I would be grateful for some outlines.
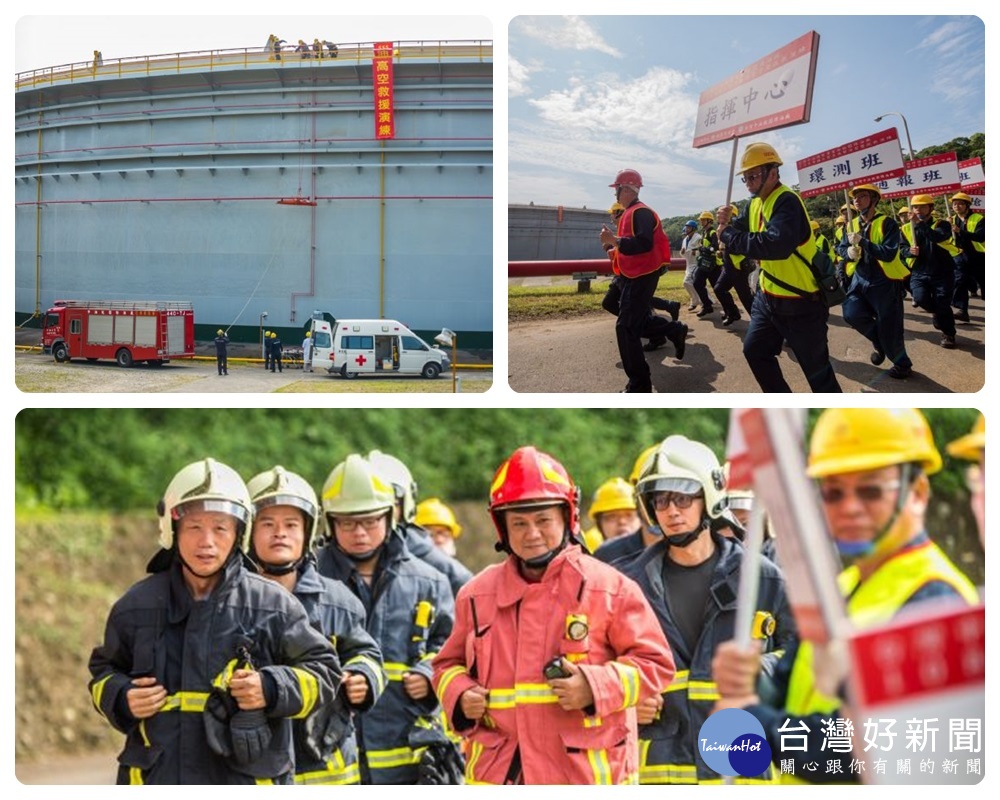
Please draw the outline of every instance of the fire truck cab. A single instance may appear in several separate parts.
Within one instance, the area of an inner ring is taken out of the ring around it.
[[[89,360],[114,359],[120,367],[129,367],[142,360],[157,367],[173,358],[194,356],[194,324],[192,303],[185,301],[86,301],[58,300],[45,312],[42,328],[42,348],[60,362],[67,362],[74,358],[85,358]]]

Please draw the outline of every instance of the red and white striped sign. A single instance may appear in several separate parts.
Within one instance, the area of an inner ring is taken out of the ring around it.
[[[796,164],[799,177],[799,195],[806,197],[832,192],[863,184],[872,184],[903,176],[906,171],[896,128],[891,128],[800,160]]]
[[[706,90],[700,95],[694,136],[693,147],[698,148],[715,143],[809,121],[820,34],[811,31]]]
[[[980,158],[976,157],[971,159],[960,161],[958,165],[960,172],[960,180],[963,187],[977,185],[985,182],[985,172]]]
[[[958,191],[962,187],[959,175],[959,165],[956,153],[952,152],[913,160],[906,162],[906,171],[904,175],[890,180],[884,180],[873,183],[881,190],[883,199],[907,197],[917,194],[926,194],[934,196]]]

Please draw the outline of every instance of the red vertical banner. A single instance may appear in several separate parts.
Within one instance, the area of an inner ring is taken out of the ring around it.
[[[376,42],[374,46],[373,65],[373,82],[375,129],[375,136],[377,140],[394,138],[395,132],[393,98],[393,42]]]

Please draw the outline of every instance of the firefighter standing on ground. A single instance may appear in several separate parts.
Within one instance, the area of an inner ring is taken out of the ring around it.
[[[218,329],[216,337],[214,341],[216,349],[218,375],[228,375],[228,367],[227,350],[229,339],[223,329]]]
[[[894,364],[886,373],[893,379],[908,378],[912,373],[912,362],[906,352],[904,340],[904,279],[910,273],[899,254],[901,239],[897,223],[876,209],[882,193],[873,184],[863,184],[850,190],[857,213],[846,227],[844,235],[837,245],[838,254],[844,260],[846,274],[852,278],[843,305],[843,320],[871,342],[873,349],[868,360],[877,367],[887,358]]]
[[[118,759],[119,784],[221,784],[290,783],[293,767],[292,718],[307,719],[318,709],[334,701],[342,670],[332,644],[312,627],[300,603],[282,588],[247,569],[241,545],[248,533],[254,512],[246,486],[234,469],[209,458],[185,466],[170,482],[158,507],[160,549],[146,568],[150,575],[134,585],[114,604],[108,619],[103,644],[94,649],[90,659],[90,691],[96,709],[127,739]]]
[[[301,602],[313,627],[334,643],[344,671],[336,704],[327,704],[310,723],[295,721],[295,783],[306,785],[334,785],[357,784],[361,780],[357,742],[351,714],[368,711],[378,700],[386,685],[380,648],[366,629],[364,607],[343,583],[321,576],[316,568],[314,550],[321,514],[315,492],[304,478],[278,465],[251,478],[248,485],[255,513],[248,555],[262,575],[281,585]]]
[[[641,759],[639,779],[642,784],[687,784],[720,781],[719,775],[704,762],[697,742],[701,728],[713,711],[717,695],[711,674],[711,661],[718,644],[734,636],[743,551],[739,543],[718,533],[723,527],[742,532],[742,528],[728,512],[723,469],[714,453],[705,445],[677,434],[665,438],[647,465],[636,487],[641,515],[660,540],[624,568],[626,574],[637,582],[654,610],[670,646],[678,670],[672,685],[662,694],[641,702],[638,711]],[[797,641],[780,569],[762,558],[752,636],[763,648],[765,661],[776,662],[779,656],[774,652]],[[755,777],[738,778],[735,783],[775,783],[775,771],[771,767]]]
[[[926,420],[917,409],[830,409],[820,414],[810,440],[807,473],[817,481],[830,533],[846,567],[838,577],[850,621],[861,630],[889,622],[901,611],[923,601],[979,603],[975,587],[929,537],[924,525],[930,493],[929,476],[940,469],[942,462]],[[818,667],[829,669],[835,650],[823,654],[806,641],[788,650],[773,674],[757,681],[759,654],[727,642],[719,648],[712,670],[725,707],[745,707],[760,720],[776,760],[793,762],[795,777],[804,776],[815,782],[858,780],[850,768],[853,753],[836,753],[826,749],[822,720],[840,716],[844,686],[836,678],[817,681]],[[791,719],[785,729],[796,730],[801,719],[808,728],[807,750],[782,750],[780,730]],[[805,770],[805,764],[824,764],[822,769]]]
[[[637,586],[618,572],[585,554],[578,543],[578,491],[561,463],[532,447],[519,448],[498,468],[490,490],[490,510],[506,560],[479,573],[459,594],[455,629],[434,662],[434,685],[454,729],[468,740],[467,782],[490,784],[634,784],[638,768],[634,705],[662,691],[673,677],[673,659],[658,624]]]
[[[624,279],[616,325],[616,337],[623,368],[628,378],[625,392],[650,393],[652,389],[650,371],[644,355],[641,338],[667,338],[674,344],[678,358],[682,358],[686,342],[687,327],[652,313],[649,307],[659,279],[659,267],[670,260],[670,247],[657,215],[638,199],[643,180],[636,170],[627,169],[619,171],[611,188],[615,188],[616,200],[626,208],[618,223],[617,236],[605,227],[600,234],[600,240],[606,252],[617,248],[619,267]]]
[[[400,529],[394,525],[396,498],[392,487],[363,456],[353,453],[331,471],[320,494],[328,531],[327,544],[317,552],[319,574],[343,582],[361,601],[367,613],[367,627],[381,648],[388,684],[382,696],[370,710],[356,717],[363,784],[415,784],[421,779],[421,758],[431,744],[440,749],[452,747],[437,719],[440,708],[431,686],[431,661],[451,631],[455,606],[445,577],[407,551]]]
[[[784,378],[777,359],[785,343],[791,348],[813,392],[841,392],[829,356],[827,324],[830,312],[819,297],[819,286],[805,262],[811,262],[816,246],[811,234],[808,214],[800,197],[780,182],[779,168],[783,162],[772,147],[764,143],[752,143],[744,151],[739,172],[753,198],[745,214],[731,221],[731,209],[725,205],[717,210],[720,239],[733,254],[743,255],[759,261],[760,273],[749,325],[743,341],[744,356],[762,390],[766,392],[792,392]]]

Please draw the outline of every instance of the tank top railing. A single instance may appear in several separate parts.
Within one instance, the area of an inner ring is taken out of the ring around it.
[[[373,43],[337,43],[336,57],[328,50],[296,52],[294,45],[287,42],[282,47],[279,59],[273,50],[265,46],[224,50],[199,51],[109,59],[104,58],[17,73],[14,88],[19,89],[100,79],[150,76],[198,71],[269,66],[279,69],[293,69],[349,63],[370,63],[374,54]],[[398,64],[411,60],[429,60],[439,62],[458,59],[488,61],[493,57],[492,40],[468,40],[464,41],[394,41],[394,59]]]

